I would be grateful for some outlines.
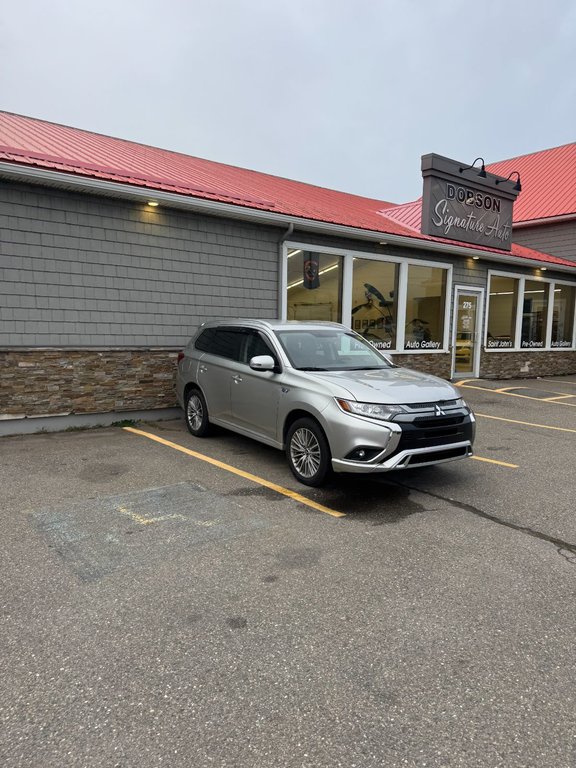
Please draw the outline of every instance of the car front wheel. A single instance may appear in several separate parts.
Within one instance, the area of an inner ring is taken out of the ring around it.
[[[203,437],[209,434],[211,425],[209,424],[208,411],[205,399],[200,391],[194,389],[189,392],[186,397],[185,410],[185,418],[188,429],[192,435],[199,437]]]
[[[286,445],[286,454],[290,468],[295,477],[303,484],[314,487],[320,486],[324,483],[331,471],[331,455],[327,440],[321,428],[315,420],[308,418],[302,418],[293,423],[288,431]]]

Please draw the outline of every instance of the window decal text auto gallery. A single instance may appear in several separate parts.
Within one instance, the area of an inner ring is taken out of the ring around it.
[[[464,231],[474,233],[505,242],[510,238],[510,222],[501,222],[500,212],[501,204],[500,199],[484,193],[448,183],[446,187],[446,196],[438,201],[433,209],[432,218],[434,225],[442,229],[444,235],[449,236],[453,228]],[[477,210],[472,210],[464,216],[455,215],[450,206],[451,199]],[[496,214],[487,220],[488,213]],[[458,233],[453,233],[456,240]],[[477,215],[481,209],[482,215]]]

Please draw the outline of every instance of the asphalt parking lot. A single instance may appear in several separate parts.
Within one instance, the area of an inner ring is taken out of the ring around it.
[[[460,388],[479,418],[475,459],[374,477],[338,476],[325,489],[310,489],[295,483],[281,453],[224,431],[209,439],[193,439],[180,420],[0,439],[3,539],[0,573],[2,600],[0,695],[0,763],[7,768],[205,766],[271,768],[437,767],[576,768],[576,376],[514,382],[464,381]]]

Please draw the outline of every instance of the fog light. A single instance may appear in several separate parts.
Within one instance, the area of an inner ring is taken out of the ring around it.
[[[383,448],[379,447],[378,448],[372,447],[362,446],[364,447],[359,447],[350,452],[345,458],[352,461],[369,461],[377,455],[382,452]]]

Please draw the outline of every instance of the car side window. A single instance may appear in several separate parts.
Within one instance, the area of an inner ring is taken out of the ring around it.
[[[252,357],[263,355],[271,355],[277,364],[277,356],[262,336],[256,331],[248,331],[242,362],[243,360],[247,365]]]
[[[236,329],[222,328],[210,328],[203,331],[195,342],[195,348],[200,351],[215,355],[236,361],[240,361],[243,336],[242,332]]]

